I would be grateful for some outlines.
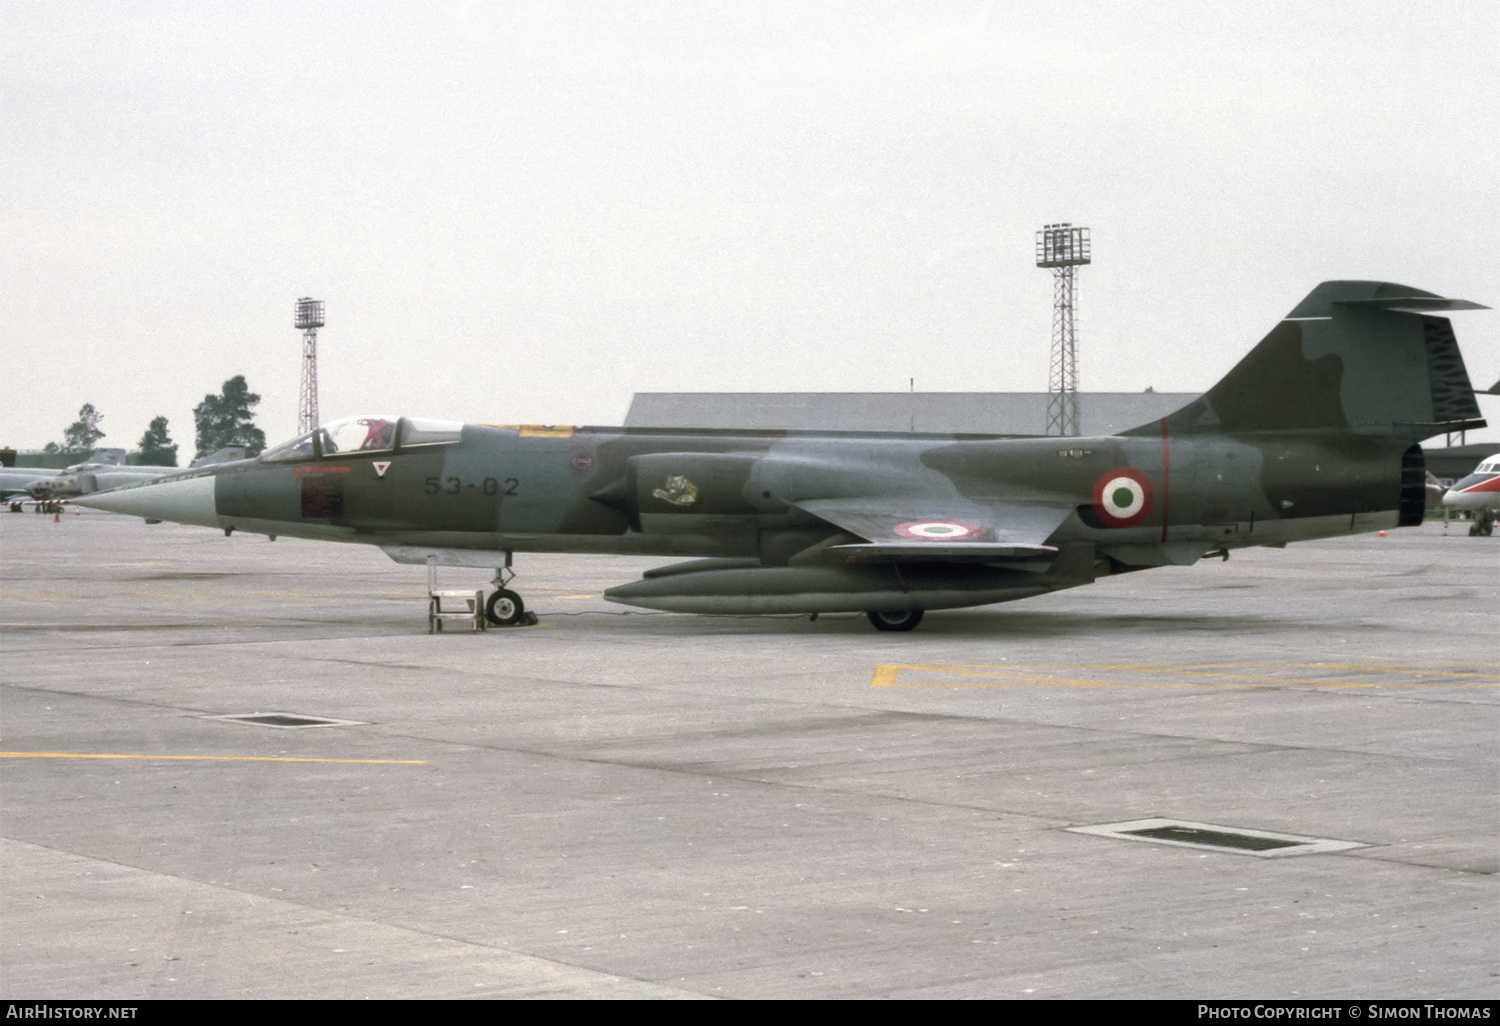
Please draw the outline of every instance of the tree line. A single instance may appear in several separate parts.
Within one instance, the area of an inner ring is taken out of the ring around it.
[[[219,394],[208,394],[194,409],[196,433],[196,459],[225,447],[240,446],[245,448],[247,457],[254,457],[265,449],[265,434],[253,424],[254,408],[262,401],[259,395],[249,391],[244,375],[238,375],[224,382]],[[80,409],[78,419],[65,429],[62,443],[50,442],[43,449],[48,454],[75,454],[81,457],[98,448],[107,433],[99,426],[104,417],[93,404],[86,402]],[[136,446],[139,464],[153,466],[177,466],[179,445],[171,439],[166,416],[157,416],[152,420]]]

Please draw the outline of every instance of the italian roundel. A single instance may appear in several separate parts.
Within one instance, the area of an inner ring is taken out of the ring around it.
[[[1103,522],[1109,527],[1130,527],[1140,524],[1150,512],[1153,498],[1151,485],[1145,475],[1133,470],[1121,468],[1107,471],[1098,478],[1093,488],[1093,498],[1096,511]]]
[[[897,525],[894,530],[897,535],[907,538],[927,541],[966,540],[979,536],[983,529],[976,525],[955,521],[928,520],[908,522]]]

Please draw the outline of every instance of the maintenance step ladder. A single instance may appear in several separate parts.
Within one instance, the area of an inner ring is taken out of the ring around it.
[[[473,632],[484,632],[488,627],[483,590],[439,590],[437,586],[435,558],[427,560],[428,580],[428,612],[429,634],[442,632],[444,621],[465,621],[470,624]],[[448,608],[444,608],[445,599],[448,603]]]
[[[488,627],[482,590],[467,591],[449,590],[429,590],[429,607],[428,611],[429,633],[442,632],[444,621],[466,621],[470,623],[474,632],[483,632]],[[449,607],[444,609],[444,600],[448,601]]]

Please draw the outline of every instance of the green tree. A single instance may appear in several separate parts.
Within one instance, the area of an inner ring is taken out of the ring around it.
[[[261,456],[261,450],[266,449],[266,433],[252,423],[252,411],[262,401],[245,383],[245,375],[238,374],[223,383],[223,392],[216,396],[205,396],[191,412],[198,428],[198,456],[205,456],[226,446],[245,446],[245,456]]]
[[[244,375],[238,375],[224,382],[222,393],[218,395],[206,395],[204,399],[194,410],[197,434],[197,458],[229,446],[245,446],[247,457],[253,457],[262,452],[265,446],[264,432],[254,426],[252,409],[260,402],[260,395],[249,392]]]
[[[104,437],[105,433],[98,426],[102,417],[91,403],[84,403],[79,412],[79,418],[65,430],[63,449],[85,453],[94,449],[98,440]]]
[[[178,445],[169,438],[167,419],[163,416],[157,416],[152,421],[138,443],[140,465],[174,467],[178,465],[177,461]]]

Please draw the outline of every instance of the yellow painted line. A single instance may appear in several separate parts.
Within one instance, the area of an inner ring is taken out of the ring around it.
[[[1193,669],[1178,669],[1166,667],[1136,666],[1108,666],[1099,668],[1131,672],[1169,674],[1197,677],[1247,681],[1313,685],[1332,687],[1375,687],[1398,686],[1408,687],[1429,686],[1477,686],[1462,684],[1428,684],[1329,680],[1313,678],[1301,678],[1209,672]],[[1401,669],[1390,671],[1371,668],[1374,673],[1386,673],[1419,674],[1425,672],[1420,670]],[[1490,680],[1488,684],[1500,684],[1500,680]],[[1287,669],[1301,669],[1301,666],[1288,666]]]
[[[1174,685],[1155,683],[1115,682],[1092,679],[1069,678],[1050,676],[1030,676],[1002,673],[969,673],[971,677],[987,679],[925,681],[897,680],[898,672],[903,669],[932,672],[967,673],[954,667],[908,666],[890,665],[877,667],[868,686],[877,687],[985,687],[1002,686],[1007,683],[1024,683],[1054,686],[1121,687],[1161,687]]]
[[[80,600],[84,596],[49,593],[8,591],[1,593],[6,597],[57,600]]]
[[[1033,672],[1048,669],[1085,669],[1100,672],[1165,675],[1258,683],[1328,687],[1491,687],[1500,685],[1500,680],[1480,673],[1460,673],[1419,668],[1362,666],[1358,668],[1377,674],[1416,674],[1432,676],[1483,678],[1473,683],[1454,681],[1426,682],[1405,682],[1396,680],[1356,681],[1283,676],[1222,673],[1188,667],[1106,664],[1054,666],[1026,666],[898,664],[883,664],[875,667],[868,685],[874,687],[939,687],[1002,686],[1011,682],[1052,686],[1148,687],[1182,686],[1190,682],[1134,681],[1113,681]],[[899,680],[901,670],[922,673],[937,673],[968,678],[957,680]],[[1345,667],[1315,664],[1285,664],[1286,669],[1341,669]],[[1276,667],[1282,664],[1250,664],[1255,668]]]
[[[1494,674],[1449,671],[1433,667],[1398,664],[1387,665],[1373,664],[1310,663],[1304,664],[1257,663],[1231,663],[1227,664],[1161,664],[1181,669],[1206,670],[1260,668],[1307,669],[1331,669],[1355,671],[1378,672],[1420,673],[1430,675],[1477,677],[1490,676]],[[1500,664],[1493,664],[1469,662],[1449,665],[1500,671]]]
[[[144,760],[221,761],[243,761],[321,763],[425,765],[427,760],[336,759],[331,758],[216,756],[141,754],[85,753],[26,752],[0,752],[0,758],[111,759]]]

